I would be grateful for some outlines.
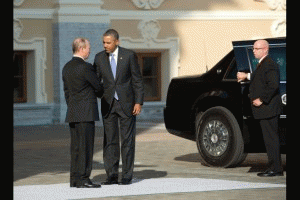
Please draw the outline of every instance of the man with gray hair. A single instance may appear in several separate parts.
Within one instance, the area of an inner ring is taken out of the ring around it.
[[[67,105],[67,112],[65,121],[69,123],[71,135],[71,159],[70,182],[70,187],[85,188],[98,188],[102,185],[93,184],[89,178],[92,168],[95,129],[95,121],[99,120],[97,97],[101,97],[103,93],[103,87],[99,80],[93,67],[90,63],[84,61],[89,57],[90,51],[90,42],[84,38],[77,38],[72,42],[73,58],[64,67],[62,73],[63,77],[65,97]]]

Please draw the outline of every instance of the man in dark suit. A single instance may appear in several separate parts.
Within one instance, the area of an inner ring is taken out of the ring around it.
[[[264,177],[275,176],[283,176],[283,172],[281,164],[280,146],[278,128],[278,121],[281,111],[281,102],[279,90],[280,78],[279,66],[268,56],[269,46],[268,42],[265,40],[259,40],[254,43],[253,51],[255,58],[259,59],[259,63],[255,71],[251,75],[250,80],[249,93],[249,97],[252,103],[252,112],[255,119],[259,120],[260,125],[262,130],[264,140],[267,152],[269,164],[269,169],[264,172],[258,174],[258,176]],[[240,81],[245,80],[249,75],[246,73],[239,72],[237,76],[239,82]]]
[[[103,119],[104,129],[104,145],[103,156],[105,169],[108,177],[106,181],[101,184],[118,184],[118,172],[120,155],[119,132],[120,130],[121,142],[122,168],[122,178],[120,184],[130,184],[132,181],[134,164],[136,125],[136,115],[140,114],[144,97],[142,77],[138,63],[136,54],[132,51],[118,46],[119,44],[119,35],[117,31],[113,29],[108,29],[103,36],[103,45],[105,50],[95,55],[94,66],[97,70],[100,81],[102,81],[104,86],[104,92],[103,97],[101,100],[101,111]]]
[[[85,188],[92,188],[101,187],[101,185],[93,184],[89,178],[92,168],[95,129],[95,121],[99,121],[99,116],[96,92],[99,98],[103,93],[103,87],[100,83],[95,70],[91,64],[84,61],[88,58],[90,51],[90,44],[88,40],[83,38],[76,38],[73,42],[72,47],[74,56],[64,67],[62,73],[63,77],[65,97],[68,107],[65,121],[69,123],[71,135],[71,159],[70,182],[70,187]]]

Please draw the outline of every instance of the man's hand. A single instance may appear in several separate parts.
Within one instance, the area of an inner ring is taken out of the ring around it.
[[[261,98],[256,98],[258,99],[253,100],[253,102],[252,102],[254,106],[258,107],[262,105],[263,102],[259,99]]]
[[[139,115],[141,113],[142,107],[140,104],[135,104],[133,110],[133,115]]]
[[[247,79],[248,74],[243,72],[238,72],[237,75],[238,82],[241,82]]]

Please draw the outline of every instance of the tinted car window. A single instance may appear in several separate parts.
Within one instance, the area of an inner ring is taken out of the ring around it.
[[[280,80],[282,81],[286,81],[286,48],[285,46],[283,47],[270,47],[269,52],[270,57],[275,61],[277,62],[277,63],[280,67]],[[248,52],[250,64],[252,71],[255,71],[256,67],[258,63],[258,60],[254,58],[253,50],[252,48],[248,48]]]
[[[229,68],[224,78],[224,79],[235,80],[237,79],[237,74],[238,70],[237,69],[236,60],[233,60],[231,63]]]

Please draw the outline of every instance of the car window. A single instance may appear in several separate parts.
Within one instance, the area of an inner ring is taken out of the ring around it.
[[[286,81],[286,47],[284,46],[280,46],[282,47],[270,47],[269,51],[269,55],[273,60],[277,62],[277,63],[280,67],[280,80],[282,81]],[[254,58],[253,49],[251,48],[247,48],[248,52],[250,65],[252,72],[255,71],[256,67],[258,63],[258,60]]]
[[[229,67],[227,72],[226,73],[224,77],[224,79],[235,80],[237,79],[237,66],[235,58],[230,64],[230,67]]]

